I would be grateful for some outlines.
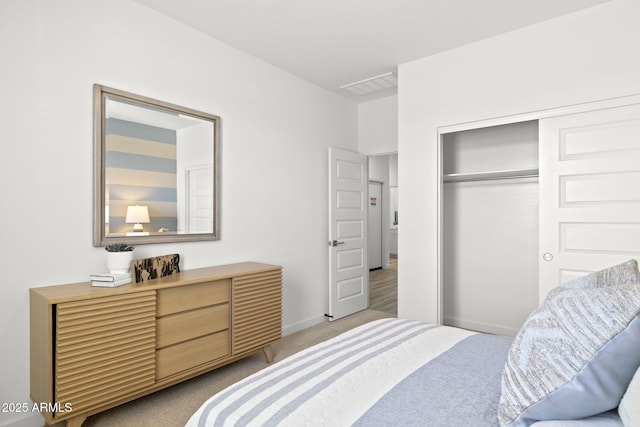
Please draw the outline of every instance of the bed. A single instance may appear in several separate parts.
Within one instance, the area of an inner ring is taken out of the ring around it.
[[[515,338],[487,334],[400,318],[381,319],[360,326],[329,340],[301,351],[250,376],[211,397],[189,419],[187,426],[454,426],[566,427],[597,426],[640,427],[640,335],[640,276],[636,262],[631,260],[563,285],[553,290],[537,310],[531,314]]]

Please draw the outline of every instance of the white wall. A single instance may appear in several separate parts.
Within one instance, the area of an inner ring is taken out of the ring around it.
[[[392,154],[394,155],[389,155],[389,185],[392,187],[397,187],[398,185],[398,155],[396,154]]]
[[[375,156],[370,156],[368,160],[368,174],[369,180],[377,181],[382,182],[389,183],[390,175],[389,155],[379,155]]]
[[[437,244],[438,176],[437,128],[443,126],[548,109],[603,99],[640,93],[640,56],[636,54],[640,31],[640,3],[635,0],[614,0],[605,4],[400,66],[399,71],[399,184],[402,189],[399,198],[402,221],[399,238],[399,251],[403,257],[399,269],[399,316],[434,321],[438,320],[438,288],[437,284],[438,250]]]
[[[358,106],[358,126],[359,152],[369,155],[396,153],[398,149],[398,95],[389,96],[361,103]]]
[[[284,265],[283,321],[286,334],[322,320],[327,308],[327,149],[329,145],[357,151],[357,104],[302,80],[128,0],[101,1],[93,0],[11,0],[0,2],[0,50],[3,62],[0,81],[3,153],[0,157],[0,178],[3,183],[0,223],[2,228],[0,311],[0,338],[2,342],[0,402],[29,402],[29,287],[85,281],[91,273],[105,270],[105,250],[92,247],[92,84],[98,83],[215,114],[222,117],[222,241],[138,246],[135,255],[142,257],[177,252],[182,256],[182,268],[187,269],[250,260]],[[24,425],[41,425],[42,417],[0,413],[0,426],[16,421]]]

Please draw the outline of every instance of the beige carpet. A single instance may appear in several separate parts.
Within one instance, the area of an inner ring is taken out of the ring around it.
[[[267,366],[263,353],[259,352],[247,358],[185,382],[90,417],[84,422],[83,427],[118,427],[129,426],[170,427],[183,426],[191,415],[197,410],[202,403],[215,393],[227,386]],[[333,322],[326,322],[285,337],[273,344],[274,361],[279,361],[302,349],[335,336],[347,330],[373,320],[396,316],[391,314],[373,310],[366,310]]]

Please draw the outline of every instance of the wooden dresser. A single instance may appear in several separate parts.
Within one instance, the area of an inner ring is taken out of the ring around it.
[[[184,271],[175,275],[140,283],[111,288],[92,287],[88,282],[30,289],[30,316],[31,398],[37,405],[46,408],[41,412],[50,425],[67,419],[67,426],[80,426],[86,417],[201,374],[261,350],[265,352],[268,362],[272,361],[270,344],[281,337],[282,323],[281,310],[282,267],[278,266],[249,262]]]

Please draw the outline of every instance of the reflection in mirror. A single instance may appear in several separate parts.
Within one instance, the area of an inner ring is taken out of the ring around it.
[[[94,245],[99,246],[122,240],[138,244],[160,242],[204,240],[219,240],[219,117],[99,85],[94,85],[95,109],[96,169]]]

